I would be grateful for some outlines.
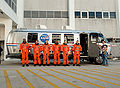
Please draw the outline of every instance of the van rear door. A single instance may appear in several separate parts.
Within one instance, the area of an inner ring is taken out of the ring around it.
[[[98,57],[99,55],[99,48],[97,44],[98,40],[98,33],[90,33],[89,37],[89,41],[88,52],[88,56],[91,57]]]

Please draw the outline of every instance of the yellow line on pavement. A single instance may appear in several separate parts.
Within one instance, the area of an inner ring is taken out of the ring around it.
[[[71,70],[73,70],[84,73],[97,76],[106,78],[110,78],[102,75],[91,73],[87,72],[74,69]],[[115,83],[109,82],[111,84],[118,86],[120,86],[120,85]],[[107,80],[106,82],[108,82]]]
[[[51,85],[55,88],[61,88],[59,87],[46,79],[35,73],[28,69],[27,70],[36,76],[43,80]]]
[[[118,74],[120,75],[120,73],[113,72],[108,70],[107,71],[103,69],[102,70],[100,69],[92,69],[90,70],[95,70],[100,71],[107,72],[111,73]],[[117,75],[114,76],[120,77],[120,76]],[[106,74],[107,74],[108,73],[106,73]],[[114,74],[112,74],[112,75],[113,75]]]
[[[111,69],[105,68],[103,69],[113,73],[119,74],[120,74],[120,72],[116,72],[120,70]],[[115,72],[113,72],[113,71],[114,71]]]
[[[78,78],[74,77],[70,75],[65,74],[58,71],[56,71],[52,69],[51,70],[51,71],[64,75],[70,77],[81,81],[87,83],[98,87],[99,88],[105,88],[103,87],[98,85],[85,80]]]
[[[107,75],[113,76],[120,77],[120,76],[118,76],[110,74],[100,72],[91,70],[86,69],[82,69],[84,70],[94,72]],[[115,80],[120,81],[120,79],[109,77],[104,76],[107,78]],[[101,74],[101,76],[102,76],[102,75]]]
[[[36,88],[23,76],[17,69],[16,71],[27,84],[30,88]]]
[[[6,88],[12,88],[10,81],[8,77],[7,71],[5,70],[4,69],[4,74],[6,82]]]
[[[46,74],[55,78],[68,84],[71,85],[76,88],[82,88],[78,86],[73,84],[74,83],[71,83],[60,78],[48,73],[40,69],[39,68],[40,71]]]

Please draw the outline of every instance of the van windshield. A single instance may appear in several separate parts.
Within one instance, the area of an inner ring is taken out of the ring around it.
[[[104,34],[99,33],[98,36],[98,43],[102,43],[102,39],[103,40],[107,43],[108,43],[108,40],[102,35]]]

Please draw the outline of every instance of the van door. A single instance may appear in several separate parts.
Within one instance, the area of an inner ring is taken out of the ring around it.
[[[98,40],[98,33],[90,33],[89,37],[89,41],[88,54],[89,57],[98,57],[99,55],[99,48],[97,44]]]

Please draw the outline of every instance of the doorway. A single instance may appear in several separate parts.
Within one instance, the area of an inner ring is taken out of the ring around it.
[[[82,47],[82,50],[83,54],[81,55],[86,56],[88,56],[88,34],[80,34],[80,43]]]

